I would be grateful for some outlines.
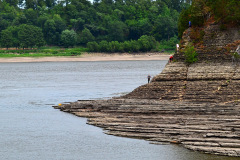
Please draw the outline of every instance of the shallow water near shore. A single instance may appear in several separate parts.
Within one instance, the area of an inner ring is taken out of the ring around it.
[[[0,129],[0,159],[9,160],[25,160],[40,159],[63,160],[235,160],[240,158],[209,155],[191,151],[177,145],[153,145],[146,141],[142,140],[105,135],[102,129],[97,127],[91,126],[86,124],[86,118],[81,118],[53,109],[52,106],[59,103],[70,102],[80,99],[103,99],[121,95],[131,91],[137,87],[146,83],[148,74],[153,76],[161,72],[167,61],[110,61],[106,62],[49,62],[27,63],[1,63],[0,66]]]

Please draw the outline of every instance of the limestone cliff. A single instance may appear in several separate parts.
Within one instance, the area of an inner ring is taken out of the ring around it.
[[[151,99],[174,100],[180,100],[208,102],[226,102],[240,99],[240,69],[238,59],[233,59],[233,54],[240,45],[240,27],[235,27],[222,30],[220,29],[220,25],[214,23],[210,23],[202,28],[197,27],[188,29],[184,32],[180,47],[180,51],[174,55],[175,62],[166,65],[166,66],[162,73],[153,78],[150,84],[141,86],[122,98],[140,98]],[[189,43],[193,44],[197,53],[198,62],[193,64],[188,64],[184,63],[185,59],[184,54],[184,49]]]
[[[198,62],[231,62],[232,60],[232,55],[240,44],[240,26],[229,27],[224,29],[221,29],[221,25],[216,23],[209,20],[211,22],[209,22],[203,27],[192,27],[187,29],[183,34],[180,47],[180,52],[174,55],[175,59],[179,61],[184,61],[184,49],[189,43],[193,43],[195,49],[198,54]]]
[[[195,43],[192,34],[198,34],[194,27],[185,31],[181,45],[180,52],[174,55],[175,61],[166,65],[163,71],[152,79],[151,83],[138,87],[130,93],[124,96],[107,100],[79,101],[54,107],[79,116],[88,118],[88,123],[100,127],[105,128],[107,134],[145,139],[157,143],[177,143],[187,148],[208,153],[232,156],[240,156],[240,68],[240,64],[232,61],[232,54],[240,43],[240,34],[238,28],[231,28],[227,30],[221,31],[218,25],[213,24],[201,29],[203,33]],[[193,64],[186,64],[184,61],[184,48],[189,42],[193,42],[198,56],[198,62]]]
[[[154,77],[150,84],[147,84],[139,87],[132,92],[122,97],[124,98],[145,99],[173,100],[181,101],[182,100],[196,102],[229,102],[236,101],[240,100],[240,65],[234,65],[230,62],[214,63],[215,62],[203,63],[205,62],[188,65],[182,62],[174,62],[166,65],[162,73]]]

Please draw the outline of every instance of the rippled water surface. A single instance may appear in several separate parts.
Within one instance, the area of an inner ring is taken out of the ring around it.
[[[147,83],[147,74],[155,75],[161,72],[167,61],[115,61],[113,62],[53,62],[31,63],[0,63],[0,149],[0,160],[31,160],[36,159],[45,160],[234,160],[238,158],[231,158],[204,154],[193,152],[176,145],[156,145],[150,144],[146,141],[105,135],[102,129],[92,126],[86,124],[86,119],[77,117],[70,114],[53,109],[51,105],[57,105],[58,103],[75,101],[79,99],[98,99],[107,98],[120,95],[131,91],[138,86]]]

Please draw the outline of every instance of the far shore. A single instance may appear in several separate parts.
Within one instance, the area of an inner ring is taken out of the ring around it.
[[[85,53],[79,56],[66,56],[46,57],[18,57],[0,58],[0,63],[9,62],[64,62],[68,61],[72,62],[77,61],[125,61],[144,60],[168,60],[171,55],[170,54],[160,53],[142,53],[136,54],[138,53],[133,54],[125,53],[116,53],[112,54],[100,53]]]

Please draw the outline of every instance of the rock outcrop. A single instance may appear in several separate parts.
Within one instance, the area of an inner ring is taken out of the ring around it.
[[[193,43],[196,51],[198,54],[198,62],[232,62],[232,55],[240,44],[240,28],[238,27],[232,27],[222,30],[220,29],[220,25],[213,23],[211,23],[201,28],[195,27],[197,28],[188,28],[184,33],[181,42],[180,48],[180,52],[179,53],[174,55],[174,58],[179,61],[183,61],[185,60],[184,55],[184,49],[189,43]]]
[[[182,62],[176,62],[174,63],[168,64],[162,72],[162,73],[153,78],[152,82],[149,84],[141,86],[136,89],[132,92],[122,97],[125,98],[140,99],[150,99],[171,100],[199,102],[221,102],[238,101],[240,98],[240,65],[235,65],[230,62],[222,63],[196,63],[189,65],[187,65]]]
[[[240,106],[239,102],[240,96],[239,90],[240,84],[238,73],[240,69],[240,66],[234,66],[228,63],[222,64],[215,64],[217,63],[207,64],[199,63],[188,66],[180,62],[168,64],[161,74],[153,78],[152,82],[148,84],[139,87],[127,95],[107,100],[98,100],[80,101],[55,107],[63,111],[71,113],[81,117],[88,117],[88,123],[105,129],[107,134],[137,138],[142,138],[156,143],[177,143],[182,145],[187,148],[208,153],[232,156],[240,156]]]
[[[232,62],[232,53],[240,43],[240,34],[239,29],[233,28],[227,31],[222,31],[215,25],[211,25],[203,29],[201,43],[196,44],[195,47],[198,54],[198,62],[190,65],[185,63],[183,51],[185,46],[192,40],[191,36],[195,31],[190,27],[185,33],[180,48],[180,52],[174,55],[175,62],[169,63],[161,73],[153,78],[151,83],[141,86],[126,95],[106,100],[93,100],[79,101],[58,106],[54,107],[81,117],[87,117],[90,124],[104,128],[107,134],[137,138],[142,138],[150,141],[153,143],[177,143],[189,149],[208,153],[232,156],[240,156],[240,72],[240,64]]]

